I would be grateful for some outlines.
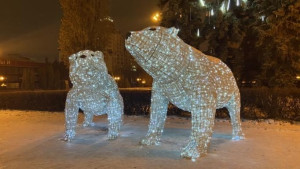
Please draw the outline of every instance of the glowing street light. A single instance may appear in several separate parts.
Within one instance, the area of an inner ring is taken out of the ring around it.
[[[114,77],[115,82],[116,81],[119,81],[120,79],[120,77]]]
[[[151,18],[153,22],[159,22],[161,19],[161,14],[158,12],[157,12],[153,14]]]
[[[0,76],[0,81],[4,81],[5,79],[5,77],[4,76]]]

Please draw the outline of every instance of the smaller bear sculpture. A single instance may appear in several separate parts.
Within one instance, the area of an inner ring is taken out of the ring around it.
[[[69,57],[70,69],[70,79],[73,85],[72,89],[68,92],[65,107],[65,123],[66,128],[65,137],[65,141],[71,141],[74,137],[76,133],[75,131],[77,123],[79,108],[84,112],[85,118],[83,124],[84,127],[93,126],[93,116],[107,114],[109,123],[108,128],[108,139],[116,139],[119,134],[120,127],[122,122],[123,108],[123,100],[119,92],[118,87],[113,78],[109,75],[104,60],[102,51],[96,51],[84,50],[74,54]]]

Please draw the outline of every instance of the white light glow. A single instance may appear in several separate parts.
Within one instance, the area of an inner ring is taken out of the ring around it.
[[[240,1],[238,0],[236,0],[236,6],[240,6]]]
[[[221,5],[220,9],[222,12],[223,13],[227,12],[226,11],[225,6],[225,2],[223,1]]]
[[[157,26],[146,28],[141,31],[134,32],[126,39],[125,44],[126,48],[145,71],[153,77],[153,83],[152,87],[149,129],[145,138],[141,140],[141,145],[159,145],[165,122],[169,103],[174,105],[183,110],[191,112],[191,120],[192,128],[188,143],[181,151],[181,157],[188,158],[194,161],[199,157],[207,153],[208,147],[212,136],[215,114],[217,108],[227,107],[230,115],[232,127],[232,140],[244,139],[244,135],[242,132],[240,118],[240,95],[239,90],[232,72],[220,59],[206,55],[200,51],[188,45],[177,36],[178,32],[176,28],[166,28]]]
[[[231,2],[232,1],[228,0],[227,6],[227,10],[228,12],[230,8],[230,4]]]
[[[76,133],[75,131],[77,123],[78,113],[79,109],[83,110],[85,115],[85,119],[83,125],[84,127],[89,126],[93,126],[93,116],[98,115],[107,114],[109,123],[108,126],[108,139],[115,139],[119,134],[120,127],[122,122],[123,107],[123,100],[119,92],[118,87],[116,83],[112,77],[108,74],[106,66],[104,60],[102,52],[98,51],[93,52],[89,50],[85,50],[74,54],[69,57],[70,67],[70,79],[73,85],[72,89],[68,92],[66,101],[65,110],[65,124],[66,128],[65,135],[65,140],[70,141],[74,138]]]
[[[211,16],[215,15],[214,14],[214,10],[212,8],[210,12]]]
[[[206,5],[204,1],[205,0],[199,0],[200,5],[203,7],[207,6]]]
[[[197,32],[197,37],[200,37],[200,31],[198,27]]]

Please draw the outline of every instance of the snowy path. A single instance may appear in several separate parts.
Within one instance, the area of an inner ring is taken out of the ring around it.
[[[270,124],[263,122],[245,121],[242,125],[247,140],[237,142],[230,140],[231,126],[227,120],[217,120],[215,126],[213,138],[210,146],[208,155],[199,159],[195,162],[180,158],[180,149],[185,145],[189,135],[190,119],[175,117],[168,117],[164,134],[163,134],[161,146],[142,147],[137,143],[146,133],[149,118],[133,116],[124,117],[124,125],[121,132],[121,137],[114,141],[108,141],[106,137],[106,116],[95,118],[96,126],[92,128],[78,128],[78,132],[73,142],[69,143],[61,141],[64,131],[64,114],[60,112],[53,113],[47,112],[23,111],[14,111],[0,110],[0,169],[38,169],[48,168],[61,169],[71,168],[80,169],[111,168],[154,169],[158,168],[183,169],[214,169],[218,168],[227,169],[300,169],[300,125],[296,124],[292,125],[287,123],[279,122],[273,122]],[[78,121],[82,122],[82,116],[81,114]]]

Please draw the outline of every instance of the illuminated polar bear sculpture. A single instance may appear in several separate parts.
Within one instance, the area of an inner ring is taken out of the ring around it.
[[[115,139],[118,135],[121,123],[122,123],[123,105],[123,101],[118,89],[118,87],[113,78],[108,74],[106,66],[104,61],[102,52],[98,51],[93,52],[89,50],[84,50],[72,55],[69,57],[70,69],[70,78],[73,85],[72,89],[68,93],[66,101],[65,110],[66,129],[65,136],[65,140],[70,141],[76,134],[75,130],[77,122],[79,108],[84,111],[85,118],[83,125],[84,127],[89,126],[93,126],[93,116],[98,115],[107,114],[109,123],[108,130],[108,139]]]
[[[140,66],[153,77],[152,93],[151,100],[151,112],[149,128],[148,132],[145,138],[141,140],[141,144],[146,145],[158,145],[163,131],[168,105],[169,102],[186,111],[191,112],[192,124],[192,129],[188,144],[182,151],[181,156],[187,158],[194,160],[200,156],[207,153],[208,146],[212,135],[216,108],[226,107],[229,111],[233,128],[232,135],[232,139],[237,140],[244,138],[241,127],[240,118],[240,94],[234,77],[231,71],[223,62],[216,58],[204,54],[198,50],[184,43],[177,35],[179,30],[174,28],[154,27],[150,27],[141,31],[131,32],[127,35],[125,44],[127,49],[133,56]]]

